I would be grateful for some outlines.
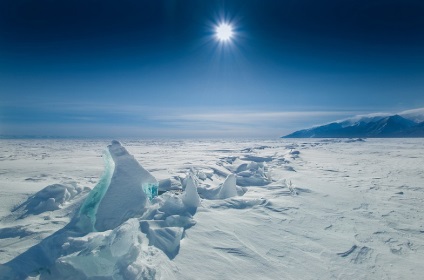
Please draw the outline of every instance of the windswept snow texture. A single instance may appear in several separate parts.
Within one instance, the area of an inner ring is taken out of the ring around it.
[[[421,121],[422,117],[420,117],[415,114],[409,113],[404,113],[403,117],[399,115],[385,116],[359,117],[311,128],[297,131],[283,137],[286,138],[338,138],[355,137],[378,138],[397,138],[420,137],[424,137],[424,121]]]
[[[108,143],[100,141],[40,140],[0,140],[0,279],[280,279],[420,279],[424,273],[424,216],[422,205],[424,198],[424,139],[279,139],[270,141],[169,141],[133,141],[113,142],[105,156],[106,167],[104,171],[100,155]],[[158,183],[160,195],[149,200],[144,192],[139,194],[143,198],[136,208],[130,196],[142,189],[143,177]],[[106,220],[107,229],[80,227],[81,213],[92,213],[96,223],[110,214],[116,226]],[[58,207],[33,209],[53,197]],[[111,209],[100,210],[100,205],[111,192],[116,196],[107,203]],[[132,215],[124,214],[133,206]],[[71,196],[72,188],[80,191]],[[154,178],[140,176],[147,173]]]

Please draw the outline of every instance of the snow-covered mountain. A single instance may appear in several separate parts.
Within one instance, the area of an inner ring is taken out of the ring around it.
[[[332,123],[307,129],[297,131],[282,137],[285,138],[335,138],[356,137],[379,138],[383,138],[424,137],[424,109],[417,109],[413,110],[405,111],[398,114],[392,115],[383,114],[377,115],[359,116],[341,121],[332,122]]]

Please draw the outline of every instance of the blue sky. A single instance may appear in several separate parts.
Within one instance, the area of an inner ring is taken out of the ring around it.
[[[299,129],[354,115],[376,112],[396,112],[424,106],[424,17],[424,4],[420,1],[306,1],[202,1],[186,0],[144,1],[140,0],[110,1],[79,0],[71,1],[7,1],[0,2],[0,134],[21,136],[100,137],[183,137],[277,137]],[[222,21],[231,22],[236,35],[228,44],[219,43],[214,34],[215,26]]]

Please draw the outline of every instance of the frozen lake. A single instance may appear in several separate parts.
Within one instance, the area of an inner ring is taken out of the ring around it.
[[[180,197],[185,187],[188,171],[193,174],[201,198],[200,205],[192,216],[193,224],[183,230],[172,254],[166,251],[171,245],[159,245],[141,231],[138,240],[130,246],[140,246],[140,253],[130,262],[137,263],[137,271],[121,265],[121,259],[108,258],[116,267],[113,275],[127,279],[144,277],[158,279],[420,279],[424,273],[424,139],[278,139],[274,140],[121,140],[122,144],[135,159],[159,181],[161,186],[172,199]],[[98,183],[104,168],[103,153],[110,141],[88,140],[0,140],[0,264],[16,264],[16,258],[69,223],[92,188]],[[68,186],[70,195],[50,209],[35,204],[33,195],[52,184]],[[227,176],[232,173],[237,179],[238,194],[224,199],[217,194]],[[50,268],[44,267],[35,274],[41,279],[50,279]],[[74,265],[74,269],[79,271],[74,257],[70,259],[65,257],[61,261]],[[89,279],[98,276],[100,272],[80,273]],[[51,271],[59,276],[67,274],[58,266]],[[108,233],[89,233],[106,238]],[[7,274],[3,266],[0,276]]]

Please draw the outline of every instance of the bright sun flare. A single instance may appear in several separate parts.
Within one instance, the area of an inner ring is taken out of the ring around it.
[[[231,25],[227,23],[222,23],[216,27],[216,34],[217,38],[221,41],[228,41],[232,38],[233,34],[233,29]]]

